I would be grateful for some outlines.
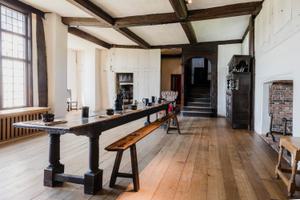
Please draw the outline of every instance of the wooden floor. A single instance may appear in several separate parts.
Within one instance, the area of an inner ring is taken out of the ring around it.
[[[137,145],[140,174],[141,190],[137,193],[131,192],[132,186],[130,179],[117,179],[118,189],[112,189],[108,187],[108,183],[115,155],[114,153],[106,152],[103,147],[144,124],[142,120],[105,132],[100,138],[100,166],[104,171],[104,190],[97,195],[93,196],[83,194],[83,186],[65,183],[62,188],[51,188],[43,187],[43,169],[48,165],[48,137],[45,135],[16,142],[10,144],[0,145],[0,200],[24,200],[31,199],[40,200],[49,199],[53,200],[68,199],[72,200],[81,199],[97,200],[114,199],[125,200],[129,199],[142,200],[182,200],[205,199],[211,200],[224,199],[230,200],[247,199],[286,199],[286,190],[282,182],[274,178],[274,170],[278,155],[258,136],[247,131],[233,130],[228,127],[224,119],[211,119],[189,118],[181,118],[182,136],[175,133],[166,135],[162,128],[148,136]],[[65,167],[65,172],[81,175],[87,171],[88,141],[86,137],[67,134],[61,138],[61,160]],[[130,170],[129,153],[126,152],[120,169],[125,172]]]

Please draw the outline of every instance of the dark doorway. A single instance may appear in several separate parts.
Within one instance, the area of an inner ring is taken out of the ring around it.
[[[181,76],[180,74],[172,74],[171,77],[171,90],[173,91],[177,91],[178,93],[178,97],[176,101],[177,104],[180,104],[181,102]]]
[[[185,88],[185,104],[183,108],[183,114],[187,116],[192,116],[207,117],[214,116],[214,109],[212,108],[211,99],[211,62],[206,58],[196,57],[190,59],[185,66],[185,78],[184,82]]]
[[[194,84],[196,85],[200,85],[202,83],[206,83],[207,81],[207,69],[203,68],[195,68],[194,71]]]

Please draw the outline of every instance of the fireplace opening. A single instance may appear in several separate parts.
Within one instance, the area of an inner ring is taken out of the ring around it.
[[[291,81],[280,81],[276,82],[273,82],[270,88],[269,99],[269,105],[270,117],[272,117],[272,127],[271,127],[273,132],[278,133],[285,135],[292,135],[293,129],[292,131],[293,125],[292,119],[293,117],[293,82]]]
[[[274,81],[268,84],[268,92],[266,96],[268,99],[268,103],[264,105],[268,107],[268,113],[265,113],[269,116],[265,116],[266,120],[263,121],[268,123],[268,127],[266,131],[265,139],[275,150],[279,150],[279,141],[281,136],[286,135],[293,135],[293,81],[287,80],[283,81]]]

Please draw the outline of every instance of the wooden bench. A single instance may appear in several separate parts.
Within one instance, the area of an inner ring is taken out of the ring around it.
[[[285,185],[287,186],[288,194],[291,198],[296,190],[299,191],[300,189],[296,184],[295,177],[296,179],[296,174],[299,174],[300,172],[298,169],[298,163],[300,160],[300,137],[293,137],[285,136],[280,138],[280,148],[278,162],[275,172],[277,178],[281,178]],[[291,164],[292,165],[290,169],[283,168],[281,165],[281,161],[283,157],[283,151],[286,150],[291,153],[292,157]],[[284,174],[287,173],[291,174],[289,178]]]
[[[133,180],[134,187],[134,191],[138,191],[140,187],[139,182],[139,177],[137,157],[136,147],[136,143],[151,133],[165,123],[171,119],[176,118],[177,119],[176,115],[173,113],[169,113],[168,115],[149,124],[133,132],[113,143],[106,147],[105,150],[110,151],[116,151],[117,153],[110,181],[110,187],[114,187],[117,177],[130,178],[134,179]],[[132,170],[132,174],[126,173],[120,173],[119,170],[120,165],[122,158],[123,152],[130,147],[131,164]],[[177,121],[177,126],[178,124],[178,119]]]

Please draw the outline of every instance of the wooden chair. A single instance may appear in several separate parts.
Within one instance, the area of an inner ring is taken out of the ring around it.
[[[137,157],[136,147],[136,143],[157,129],[163,124],[168,121],[172,118],[174,114],[172,113],[171,113],[166,116],[151,123],[133,132],[113,143],[106,147],[105,150],[110,151],[116,151],[117,153],[110,181],[110,187],[114,187],[117,177],[129,178],[133,178],[134,191],[138,191],[140,187],[139,180],[138,164]],[[132,170],[132,174],[119,172],[119,170],[122,158],[123,152],[128,148],[130,149],[131,163]]]
[[[76,101],[72,100],[72,96],[71,89],[67,89],[67,110],[68,112],[74,110],[78,110],[78,101]]]
[[[300,187],[296,186],[295,178],[297,173],[299,174],[300,172],[297,168],[298,167],[298,163],[300,160],[300,137],[294,137],[284,136],[280,138],[280,148],[278,162],[275,172],[277,178],[281,178],[287,187],[289,196],[293,196],[293,195],[296,190],[300,190]],[[286,150],[291,153],[292,157],[291,163],[291,167],[290,169],[282,168],[281,163],[281,162],[283,155],[283,151]],[[289,173],[291,174],[290,178],[287,178],[284,173]]]

